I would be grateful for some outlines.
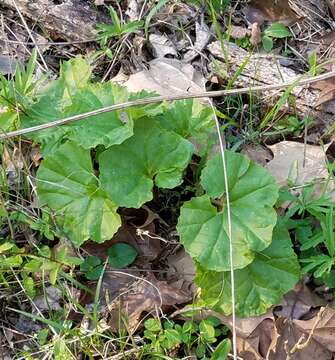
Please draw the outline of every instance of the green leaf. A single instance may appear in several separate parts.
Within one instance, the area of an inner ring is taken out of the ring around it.
[[[215,329],[211,323],[205,320],[202,320],[199,325],[200,336],[207,342],[213,342],[212,340],[216,339],[215,338]]]
[[[166,105],[166,111],[158,117],[161,125],[168,130],[173,131],[193,143],[198,154],[203,155],[211,145],[209,140],[212,136],[214,143],[214,136],[216,136],[215,123],[213,116],[213,109],[208,106],[204,106],[199,100],[193,99],[186,99],[173,102]]]
[[[25,276],[23,279],[22,284],[25,290],[28,295],[29,296],[33,298],[36,294],[36,291],[33,278],[29,276]]]
[[[223,339],[216,348],[211,357],[211,360],[223,360],[227,359],[229,353],[231,349],[231,343],[230,339]]]
[[[274,178],[262,167],[252,162],[243,155],[225,151],[226,159],[232,227],[232,236],[234,260],[234,269],[243,268],[252,262],[257,252],[261,251],[271,243],[273,228],[276,222],[276,213],[273,207],[278,196],[278,187]],[[208,194],[191,199],[182,206],[177,228],[182,243],[191,256],[203,266],[210,270],[225,271],[230,269],[227,209],[225,203],[225,191],[222,160],[220,153],[207,162],[201,176],[201,184]],[[217,198],[223,209],[218,211],[216,207],[212,205],[210,197]]]
[[[12,248],[13,248],[14,245],[15,244],[8,241],[6,241],[0,244],[0,254],[9,250]]]
[[[181,337],[178,331],[174,329],[166,329],[163,334],[159,337],[159,341],[160,341],[162,347],[168,350],[169,350],[177,346],[182,342]]]
[[[134,136],[124,142],[120,145],[113,146],[108,149],[99,156],[100,172],[101,184],[115,202],[120,206],[139,208],[144,203],[152,199],[152,189],[154,184],[159,187],[164,188],[174,188],[182,182],[182,174],[189,162],[193,152],[193,145],[178,135],[161,128],[154,119],[148,118],[143,118],[135,123],[134,132]]]
[[[88,256],[80,266],[80,270],[85,273],[86,278],[90,280],[95,280],[99,279],[100,276],[102,271],[103,271],[103,267],[101,259],[96,256]]]
[[[264,31],[264,35],[267,37],[280,38],[291,37],[292,35],[292,34],[288,28],[284,25],[280,23],[274,23]]]
[[[120,144],[125,140],[133,135],[133,119],[129,111],[121,111],[110,112],[96,115],[82,121],[76,122],[67,126],[70,132],[68,138],[76,142],[87,149],[101,145],[108,147],[115,144]],[[128,97],[128,93],[125,88],[120,87],[111,83],[88,85],[83,89],[77,92],[72,98],[72,104],[64,110],[67,116],[79,114],[91,111],[114,104],[127,101]]]
[[[266,249],[256,255],[254,261],[244,269],[239,270],[235,270],[235,286],[236,312],[239,317],[246,317],[263,314],[271,306],[278,303],[283,295],[293,288],[300,278],[300,267],[296,256],[292,248],[292,244],[287,230],[284,225],[280,224],[275,227],[272,244]],[[201,298],[206,305],[218,311],[228,315],[232,313],[231,302],[231,290],[230,275],[229,271],[225,272],[219,272],[209,271],[199,266],[197,270],[196,281],[197,285],[201,288]]]
[[[25,110],[25,114],[21,116],[21,123],[23,128],[40,125],[64,117],[64,109],[72,104],[71,100],[75,93],[86,86],[91,75],[91,69],[87,61],[80,57],[77,57],[61,64],[60,75],[58,79],[50,82],[40,90],[40,95],[37,102]],[[56,148],[58,148],[66,137],[70,130],[70,126],[62,126],[28,134],[27,137],[37,142],[41,143],[43,155],[50,153]]]
[[[87,240],[91,239],[97,242],[102,242],[111,238],[117,230],[121,224],[120,218],[116,211],[117,207],[103,190],[99,186],[98,181],[94,174],[91,161],[89,150],[86,150],[72,142],[68,142],[63,145],[53,154],[44,159],[37,173],[39,199],[42,205],[47,205],[56,212],[56,217],[59,223],[75,245],[79,246]]]
[[[109,257],[108,260],[109,264],[113,267],[118,268],[123,268],[131,264],[135,259],[138,253],[137,252],[133,247],[125,243],[118,243],[114,244],[109,248],[107,252]]]
[[[161,324],[159,320],[157,319],[152,318],[147,320],[144,323],[145,329],[150,331],[153,332],[160,332],[161,330]]]
[[[23,261],[21,256],[19,255],[14,255],[12,256],[3,257],[1,258],[0,256],[0,268],[2,268],[6,269],[10,267],[17,267],[21,265]]]
[[[273,41],[271,37],[267,36],[262,36],[262,44],[265,51],[270,52],[273,48]]]
[[[17,121],[18,120],[17,113],[11,110],[9,110],[2,112],[1,107],[0,110],[0,132],[9,131],[13,130],[16,128],[15,124]]]

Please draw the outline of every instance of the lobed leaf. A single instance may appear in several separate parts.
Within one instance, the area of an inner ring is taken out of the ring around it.
[[[236,310],[237,315],[241,317],[246,317],[259,315],[267,311],[270,306],[279,302],[282,296],[294,287],[299,280],[300,274],[300,269],[297,257],[292,248],[292,244],[287,230],[283,224],[278,224],[274,230],[273,240],[270,246],[256,255],[254,261],[244,269],[235,270],[235,288]],[[198,265],[197,272],[195,281],[201,289],[201,298],[206,304],[216,310],[224,313],[228,315],[232,313],[231,300],[231,290],[230,275],[229,271],[221,272],[210,271]]]
[[[193,143],[198,154],[202,155],[211,147],[211,137],[216,137],[215,122],[213,118],[213,110],[211,107],[203,105],[199,100],[193,99],[187,99],[185,100],[179,100],[168,104],[166,111],[158,117],[161,125],[168,130],[173,131]]]
[[[182,182],[182,174],[189,162],[193,152],[193,148],[192,144],[178,135],[161,128],[157,122],[151,118],[144,118],[135,122],[134,135],[121,144],[113,146],[108,149],[99,156],[100,172],[101,183],[103,187],[115,202],[120,206],[139,208],[144,203],[152,199],[152,189],[154,185],[163,188],[174,188]]]
[[[37,173],[39,199],[42,205],[47,205],[56,212],[56,218],[77,247],[87,240],[91,239],[97,242],[102,242],[112,237],[121,224],[120,218],[116,211],[117,207],[104,191],[99,186],[98,181],[94,174],[89,151],[72,142],[68,142],[60,146],[55,153],[45,158],[40,167]]]
[[[278,196],[278,187],[274,178],[262,167],[252,162],[246,156],[226,151],[226,160],[232,228],[232,238],[235,269],[243,268],[252,262],[256,253],[266,248],[271,243],[273,228],[276,222],[276,213],[273,207]],[[226,192],[224,184],[223,167],[221,156],[219,153],[207,162],[201,176],[201,183],[208,195],[191,199],[182,206],[177,228],[181,241],[185,248],[195,260],[208,269],[218,271],[230,270],[228,227],[227,209],[225,207],[225,196]],[[210,201],[215,198],[222,208],[218,210]]]
[[[76,58],[62,64],[60,75],[59,79],[52,82],[43,89],[43,94],[36,103],[29,107],[22,118],[23,127],[35,126],[66,117],[96,110],[100,108],[152,95],[146,92],[141,92],[137,94],[131,94],[124,88],[110,82],[98,84],[90,83],[91,69],[87,62],[81,58]],[[133,121],[143,116],[156,115],[161,111],[160,106],[156,104],[99,114],[80,121],[30,134],[28,136],[35,141],[41,143],[43,155],[52,154],[63,142],[70,140],[74,141],[87,149],[101,145],[108,147],[122,142],[133,135]]]

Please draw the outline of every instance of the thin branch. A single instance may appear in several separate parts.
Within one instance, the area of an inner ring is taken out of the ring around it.
[[[43,124],[6,133],[0,135],[0,140],[2,140],[29,133],[63,125],[91,117],[96,115],[136,106],[151,104],[166,101],[170,101],[195,98],[209,98],[242,94],[247,93],[282,89],[292,85],[300,86],[327,79],[335,76],[335,71],[331,71],[314,77],[310,77],[303,79],[304,76],[297,77],[294,81],[271,85],[265,85],[236,89],[213,91],[209,91],[162,96],[150,97],[113,105],[105,107],[88,112],[53,121]]]

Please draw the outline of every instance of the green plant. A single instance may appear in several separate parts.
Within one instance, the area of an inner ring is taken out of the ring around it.
[[[62,236],[68,237],[75,246],[79,246],[89,239],[100,243],[111,238],[121,225],[118,207],[139,207],[153,199],[153,189],[172,189],[182,184],[184,172],[194,155],[201,157],[200,182],[193,185],[201,195],[183,203],[177,227],[181,242],[197,264],[197,282],[201,290],[201,301],[228,314],[231,310],[229,291],[230,274],[227,199],[229,194],[233,237],[234,269],[239,280],[236,292],[238,314],[242,316],[260,314],[273,304],[299,280],[299,265],[291,247],[290,239],[282,226],[277,224],[277,216],[273,207],[278,197],[278,187],[274,179],[267,171],[244,156],[230,151],[225,152],[227,166],[228,190],[224,185],[224,172],[220,153],[208,159],[212,143],[206,139],[215,132],[212,109],[196,100],[188,100],[129,108],[124,110],[96,115],[88,119],[28,135],[33,140],[40,143],[44,158],[37,172],[37,188],[40,206],[50,208],[50,213]],[[146,92],[131,94],[125,89],[109,82],[98,84],[91,81],[91,69],[84,59],[77,58],[62,64],[59,79],[50,82],[36,94],[35,101],[22,115],[22,125],[27,126],[42,124],[52,119],[94,110],[100,107],[149,96]],[[128,249],[125,258],[113,250],[109,260],[112,266],[122,267],[130,264],[137,255]],[[95,279],[102,263],[87,259],[81,269]],[[269,270],[265,277],[262,271],[263,267]],[[281,275],[285,276],[285,281],[277,282]],[[216,284],[214,290],[209,284]]]
[[[14,129],[20,127],[20,117],[18,117],[19,110],[23,111],[29,104],[38,86],[43,80],[44,78],[37,80],[34,75],[36,64],[37,54],[36,50],[34,50],[28,63],[25,69],[20,63],[16,67],[13,79],[7,79],[0,73],[0,131],[9,131]]]
[[[292,35],[289,29],[284,25],[280,23],[275,23],[271,25],[263,32],[262,38],[262,42],[263,46],[266,51],[271,51],[273,48],[273,39],[278,39],[285,38],[293,36]]]
[[[295,231],[296,240],[300,245],[300,261],[303,265],[302,269],[303,273],[312,272],[315,278],[324,279],[328,281],[335,264],[335,243],[334,232],[335,228],[334,203],[327,193],[315,196],[315,185],[304,186],[304,188],[298,196],[290,196],[292,203],[291,207],[286,216],[287,219],[290,219],[290,228]]]
[[[140,20],[131,21],[127,23],[122,23],[117,13],[112,6],[109,6],[109,14],[112,21],[112,25],[108,24],[98,24],[97,27],[98,32],[97,35],[97,39],[102,49],[101,53],[104,53],[110,57],[113,55],[110,50],[107,46],[109,41],[113,38],[119,38],[126,34],[130,34],[133,33],[141,28],[143,28],[144,22]]]
[[[151,342],[144,347],[143,354],[147,353],[152,356],[155,353],[168,355],[170,351],[177,347],[183,348],[185,355],[190,355],[194,350],[198,359],[212,359],[210,360],[220,359],[224,360],[228,355],[230,348],[230,342],[227,338],[219,342],[218,337],[226,336],[228,329],[220,324],[220,320],[214,317],[209,317],[208,319],[202,320],[199,324],[194,321],[186,321],[181,325],[170,320],[164,321],[163,326],[158,319],[151,318],[145,321],[144,339]]]

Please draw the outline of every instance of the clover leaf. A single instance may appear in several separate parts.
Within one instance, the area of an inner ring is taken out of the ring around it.
[[[256,255],[254,261],[249,265],[243,269],[235,270],[235,286],[236,312],[239,317],[246,317],[259,315],[267,311],[270,306],[279,302],[282,296],[294,287],[299,280],[300,274],[300,269],[297,257],[292,248],[292,244],[287,230],[283,224],[279,223],[274,229],[273,240],[270,246]],[[201,289],[201,299],[209,306],[217,311],[230,315],[232,311],[231,298],[231,293],[230,272],[220,272],[210,271],[198,265],[197,272],[195,281]]]
[[[55,153],[50,155],[44,159],[37,173],[39,199],[42,205],[47,205],[56,212],[56,218],[69,236],[74,244],[78,246],[89,239],[100,242],[110,239],[120,226],[120,218],[116,211],[117,207],[103,190],[99,187],[97,179],[94,174],[89,151],[72,142],[67,142],[60,147]]]
[[[134,131],[134,135],[120,145],[112,146],[99,156],[100,174],[101,182],[102,186],[116,203],[120,206],[139,208],[144,203],[152,199],[152,189],[154,185],[163,188],[174,188],[182,182],[182,174],[189,162],[193,152],[193,147],[191,143],[174,133],[166,130],[160,127],[156,120],[149,118],[143,118],[135,122]]]
[[[226,160],[232,228],[233,258],[234,269],[242,268],[251,263],[255,257],[255,253],[261,251],[271,243],[273,228],[276,222],[276,213],[273,206],[278,196],[278,187],[274,178],[262,167],[252,162],[246,156],[226,151]],[[177,227],[182,243],[191,256],[203,266],[210,270],[225,271],[230,269],[228,227],[228,221],[225,196],[226,194],[221,155],[218,154],[207,162],[201,176],[201,183],[207,194],[190,200],[183,205]],[[218,210],[211,202],[211,198],[216,200]]]

